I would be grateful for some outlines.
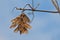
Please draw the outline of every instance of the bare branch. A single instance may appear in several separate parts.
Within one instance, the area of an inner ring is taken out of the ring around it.
[[[38,10],[26,9],[20,8],[16,8],[16,10],[20,10],[31,11],[42,12],[54,13],[60,13],[58,11],[54,11],[42,10]]]

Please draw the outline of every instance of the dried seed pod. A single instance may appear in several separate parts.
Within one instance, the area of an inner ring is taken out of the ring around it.
[[[20,23],[18,26],[19,30],[23,30],[23,28],[21,27],[23,27]]]
[[[19,30],[18,26],[14,31],[14,32],[18,32]]]
[[[19,25],[18,27],[19,27],[20,34],[24,33],[28,33],[27,27],[26,29],[23,25]]]
[[[28,32],[27,28],[23,27],[24,30],[23,31],[24,33],[28,33]]]
[[[11,23],[13,24],[9,27],[11,28],[15,28],[17,26],[16,23]]]
[[[20,30],[20,34],[22,34],[26,33],[27,35],[28,31],[27,29],[23,27],[23,30]]]
[[[31,29],[31,26],[29,24],[25,23],[24,26],[26,28]]]
[[[22,22],[20,18],[18,19],[14,19],[13,18],[12,23],[21,24]]]
[[[22,19],[23,17],[24,22],[30,22],[30,20],[26,14],[22,13],[20,16]]]
[[[16,22],[21,18],[19,16],[14,19],[10,21],[12,22]]]
[[[18,25],[18,27],[13,31],[15,32],[22,31],[24,29],[20,26],[22,25]]]

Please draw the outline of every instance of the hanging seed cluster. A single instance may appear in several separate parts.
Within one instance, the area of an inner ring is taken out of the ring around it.
[[[29,26],[30,20],[27,16],[27,15],[23,13],[11,21],[12,22],[12,26],[11,24],[10,28],[15,28],[15,27],[17,28],[13,31],[16,32],[18,32],[19,30],[20,34],[27,33],[28,33],[28,29],[32,29],[31,28],[30,24]]]

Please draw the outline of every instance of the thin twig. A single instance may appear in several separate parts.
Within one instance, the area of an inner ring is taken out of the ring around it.
[[[42,12],[54,13],[60,13],[58,11],[54,11],[42,10],[38,10],[26,9],[20,8],[16,8],[16,10],[19,10],[30,11]]]

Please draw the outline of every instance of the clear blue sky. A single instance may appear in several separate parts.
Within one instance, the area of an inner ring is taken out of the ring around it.
[[[14,10],[11,14],[12,9],[15,7],[23,7],[26,5],[24,4],[30,3],[31,5],[31,0],[0,0],[0,40],[60,40],[60,16],[57,12],[57,14],[49,13],[35,12],[35,17],[32,23],[31,22],[32,29],[28,31],[30,32],[27,34],[20,35],[18,31],[18,33],[14,33],[12,28],[11,30],[9,27],[11,25],[11,21],[10,23],[11,19],[12,19],[19,15],[20,13],[20,11]],[[37,4],[40,3],[40,5],[37,9],[51,10],[56,10],[51,1],[52,0],[34,0],[34,6],[36,7]],[[60,0],[57,1],[60,2]]]

